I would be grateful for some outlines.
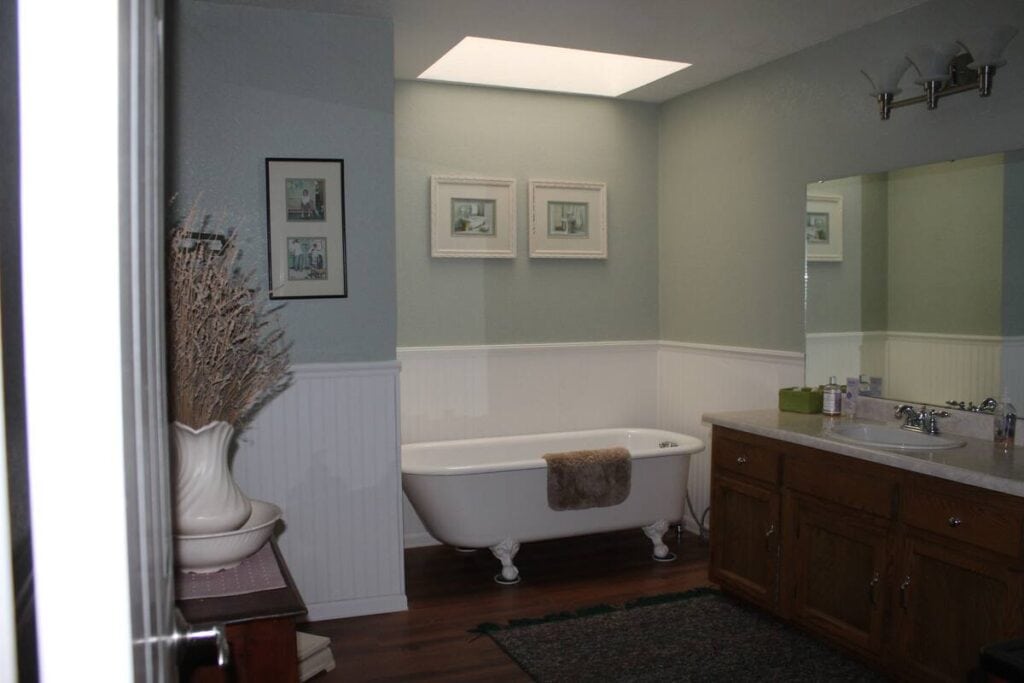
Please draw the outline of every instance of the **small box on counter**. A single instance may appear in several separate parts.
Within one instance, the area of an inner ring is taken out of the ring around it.
[[[821,413],[823,405],[823,393],[821,388],[801,387],[792,387],[779,389],[779,411],[806,413]]]

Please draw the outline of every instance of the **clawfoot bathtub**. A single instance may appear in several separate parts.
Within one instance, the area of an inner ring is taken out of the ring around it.
[[[402,483],[407,496],[429,532],[441,542],[461,548],[489,548],[502,565],[501,573],[494,579],[500,583],[516,583],[520,577],[514,562],[520,543],[640,527],[653,543],[655,560],[666,561],[673,559],[662,540],[669,523],[682,520],[691,454],[703,451],[704,443],[695,437],[661,430],[624,428],[409,444],[402,447]],[[547,453],[624,446],[632,456],[630,495],[619,505],[578,510],[555,511],[549,508],[547,498],[547,466],[542,456]]]

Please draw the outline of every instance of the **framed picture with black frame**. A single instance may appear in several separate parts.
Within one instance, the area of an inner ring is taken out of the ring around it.
[[[269,295],[271,299],[347,298],[347,279],[344,192],[344,160],[337,159],[266,158],[266,165]]]

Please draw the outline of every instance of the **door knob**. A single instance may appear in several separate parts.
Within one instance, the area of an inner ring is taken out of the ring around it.
[[[192,627],[184,618],[180,611],[175,609],[175,628],[172,636],[173,646],[177,654],[179,665],[187,663],[193,667],[215,663],[220,668],[225,668],[230,662],[230,649],[224,625],[220,624],[209,625],[199,628]]]

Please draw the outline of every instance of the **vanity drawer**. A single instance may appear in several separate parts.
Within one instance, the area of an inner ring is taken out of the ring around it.
[[[1024,508],[1020,501],[990,492],[984,492],[984,496],[967,493],[965,487],[959,487],[965,493],[953,493],[940,483],[915,477],[910,480],[903,496],[901,512],[905,524],[952,539],[988,549],[1007,556],[1016,557],[1020,554],[1024,516]]]
[[[785,465],[784,482],[787,488],[873,515],[891,519],[896,511],[896,499],[899,476],[897,472],[888,467],[843,456],[837,456],[821,451],[799,448],[788,454]]]
[[[780,454],[776,451],[750,442],[719,436],[716,429],[716,436],[713,440],[712,457],[714,467],[765,482],[774,484],[779,482],[779,472]]]

